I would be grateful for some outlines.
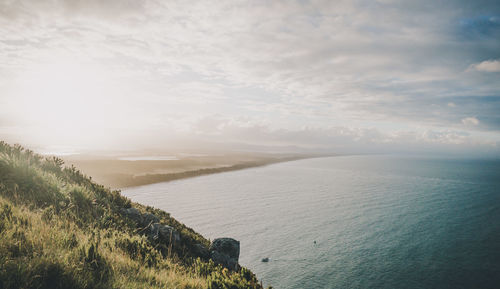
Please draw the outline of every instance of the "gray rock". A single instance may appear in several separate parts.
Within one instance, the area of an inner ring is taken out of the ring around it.
[[[219,264],[231,270],[237,270],[239,266],[238,262],[240,251],[240,242],[234,239],[230,238],[218,238],[213,241],[209,249],[210,253],[210,258],[215,262],[213,263]]]
[[[194,247],[194,253],[197,257],[201,257],[201,258],[205,259],[209,258],[210,254],[209,250],[204,246],[201,244],[195,244]]]
[[[159,221],[160,221],[158,217],[154,215],[149,213],[146,213],[142,215],[142,221],[141,226],[145,227],[155,223],[159,223]]]
[[[139,224],[141,224],[143,221],[142,215],[138,209],[134,208],[128,208],[126,209],[122,209],[121,212],[127,217],[131,219]]]
[[[173,242],[173,243],[181,241],[180,240],[180,235],[174,228],[170,226],[157,223],[156,223],[149,225],[149,229],[148,236],[155,240],[159,240],[161,242],[169,243]]]

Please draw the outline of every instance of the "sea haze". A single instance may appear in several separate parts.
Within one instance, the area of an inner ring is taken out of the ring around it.
[[[241,241],[240,264],[249,267],[267,285],[280,288],[497,288],[500,283],[500,160],[465,160],[383,156],[344,156],[295,161],[171,182],[126,189],[122,193],[134,201],[164,209],[177,219],[211,239],[228,236]],[[260,262],[265,256],[270,259],[268,263]]]

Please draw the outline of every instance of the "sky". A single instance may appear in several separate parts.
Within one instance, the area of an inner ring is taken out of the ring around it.
[[[62,153],[92,150],[125,150],[201,148],[215,148],[236,150],[293,151],[356,153],[400,152],[500,156],[500,1],[402,1],[390,0],[368,1],[272,1],[49,0],[0,0],[0,139],[29,146],[37,150]]]

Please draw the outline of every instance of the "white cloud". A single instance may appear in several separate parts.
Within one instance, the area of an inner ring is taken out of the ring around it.
[[[500,122],[496,112],[476,111],[482,104],[479,97],[500,95],[500,84],[485,73],[468,74],[463,72],[463,59],[490,59],[491,55],[476,55],[476,51],[489,51],[483,47],[499,46],[499,40],[467,42],[468,49],[449,32],[457,28],[448,26],[462,15],[460,4],[426,5],[419,2],[377,1],[367,7],[360,1],[216,1],[156,1],[150,0],[126,1],[38,0],[0,1],[0,113],[5,114],[24,105],[12,91],[12,80],[40,63],[65,55],[79,59],[89,58],[105,67],[111,83],[119,85],[113,105],[106,109],[106,119],[118,119],[122,126],[155,128],[154,134],[169,134],[166,128],[181,127],[186,131],[187,124],[173,117],[179,115],[184,119],[195,119],[208,115],[219,115],[232,119],[229,123],[208,120],[194,131],[209,131],[221,138],[246,139],[247,135],[274,135],[273,142],[285,142],[293,137],[295,143],[323,142],[313,131],[335,135],[328,143],[342,142],[347,135],[361,143],[390,143],[396,137],[388,131],[399,125],[422,125],[429,131],[455,130],[460,124],[456,120],[468,115],[482,115],[482,126],[476,118],[465,118],[461,121],[471,129],[498,129]],[[498,71],[499,59],[474,64],[471,69],[483,71]],[[262,119],[273,126],[246,124],[242,119],[249,116]],[[415,141],[428,142],[431,137],[413,137]],[[21,127],[19,133],[29,135],[30,131]],[[488,105],[494,108],[499,103],[490,100]],[[127,117],[115,117],[119,110]],[[332,127],[340,128],[337,135]],[[2,107],[3,102],[14,104]],[[315,128],[302,131],[302,127]]]
[[[462,123],[465,125],[471,126],[475,126],[479,125],[480,121],[477,118],[473,117],[467,117],[463,119],[462,118]]]
[[[471,69],[484,72],[500,72],[500,60],[488,60],[475,64],[471,65],[469,69]]]
[[[396,130],[390,132],[368,127],[364,128],[343,126],[315,127],[308,126],[294,129],[281,129],[273,128],[271,124],[264,123],[256,119],[245,118],[231,119],[218,115],[213,116],[207,116],[191,122],[192,130],[196,132],[199,138],[216,142],[223,136],[226,142],[243,143],[254,145],[296,146],[304,148],[314,148],[324,150],[340,150],[344,152],[350,152],[362,149],[366,151],[377,152],[388,150],[401,150],[405,147],[409,150],[423,146],[428,148],[445,147],[450,145],[486,147],[491,147],[495,145],[494,138],[478,140],[472,133],[463,130],[410,128],[402,130]],[[476,122],[476,118],[468,118],[467,122]]]

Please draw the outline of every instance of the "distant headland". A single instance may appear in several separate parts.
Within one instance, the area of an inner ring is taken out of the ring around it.
[[[115,189],[138,186],[212,174],[268,165],[275,163],[284,162],[308,158],[320,157],[325,155],[301,154],[274,154],[252,153],[227,153],[229,154],[207,155],[200,154],[196,155],[158,156],[154,157],[148,156],[143,157],[135,156],[122,156],[110,158],[91,156],[69,156],[64,158],[66,163],[75,165],[80,168],[85,174],[90,175],[98,182]]]

